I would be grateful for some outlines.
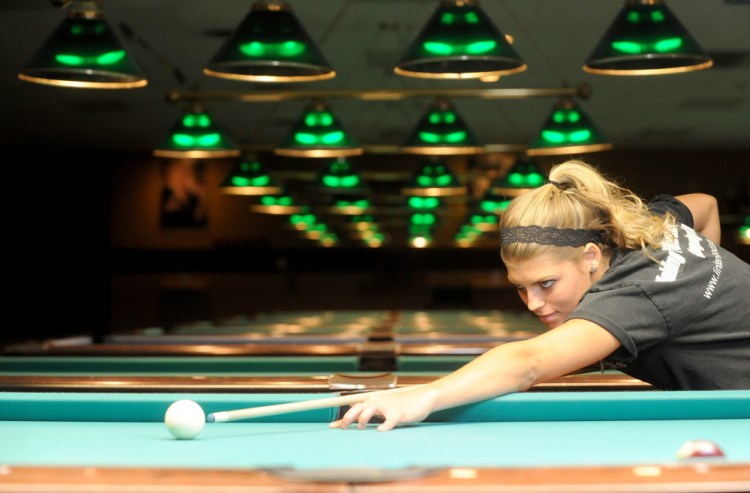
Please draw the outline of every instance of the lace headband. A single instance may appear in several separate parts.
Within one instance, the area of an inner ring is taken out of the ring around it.
[[[589,243],[605,243],[605,239],[602,231],[587,229],[559,228],[535,226],[521,226],[504,228],[500,232],[500,239],[501,247],[513,243],[535,243],[543,245],[577,247],[583,246]]]

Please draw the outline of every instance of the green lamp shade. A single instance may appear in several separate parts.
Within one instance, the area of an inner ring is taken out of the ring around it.
[[[507,175],[506,176],[494,181],[478,202],[476,207],[478,212],[482,214],[489,214],[500,215],[507,209],[510,204],[511,199],[506,195],[502,194],[502,190],[507,190],[501,186],[504,186]],[[497,193],[493,187],[498,187],[498,189],[501,193]]]
[[[350,194],[360,194],[365,192],[367,188],[366,184],[357,170],[346,158],[340,156],[322,169],[317,176],[315,182],[319,190],[330,193]]]
[[[71,88],[114,89],[128,89],[147,86],[147,81],[136,64],[127,53],[103,14],[96,6],[95,2],[75,2],[68,15],[22,69],[17,73],[20,79],[29,82]]]
[[[291,226],[295,229],[301,231],[309,231],[317,226],[319,229],[321,224],[318,216],[312,212],[312,211],[308,206],[304,206],[298,211],[291,214],[288,219]]]
[[[261,82],[297,82],[329,79],[335,77],[335,72],[293,13],[290,7],[285,3],[260,1],[255,3],[242,22],[203,69],[206,75],[234,80]]]
[[[206,111],[200,110],[190,110],[179,118],[157,148],[153,152],[154,156],[172,158],[212,158],[235,157],[241,154],[240,150],[232,138],[224,129],[217,125]]]
[[[409,182],[400,192],[405,195],[424,197],[438,197],[464,195],[467,193],[467,188],[460,182],[458,178],[445,161],[438,159],[431,159],[418,168]]]
[[[329,212],[333,214],[337,214],[355,216],[361,216],[372,210],[372,202],[364,195],[353,194],[351,195],[337,195],[332,199]]]
[[[267,194],[260,197],[256,203],[251,205],[249,209],[253,212],[276,215],[288,215],[297,213],[303,210],[304,206],[298,203],[296,199],[283,188],[282,191],[278,193]]]
[[[379,231],[378,220],[375,215],[368,213],[361,213],[359,214],[354,214],[348,215],[347,220],[343,227],[347,229],[356,231],[362,233],[375,233]]]
[[[593,122],[571,99],[566,98],[556,103],[544,124],[527,149],[527,155],[532,156],[575,154],[608,150],[612,148],[612,144],[607,142],[603,135]]]
[[[454,240],[459,247],[468,247],[475,243],[481,236],[484,232],[476,227],[476,226],[467,222],[461,226],[454,236]]]
[[[493,200],[483,203],[483,210],[488,210],[492,204],[496,205],[499,209],[494,212],[502,212],[509,205],[508,198],[517,196],[530,190],[542,186],[546,180],[546,176],[533,161],[521,158],[510,168],[506,174],[493,180],[487,192],[492,194]]]
[[[466,220],[467,224],[471,226],[476,230],[482,232],[496,231],[499,227],[500,215],[490,212],[479,210],[475,210],[471,212]]]
[[[402,152],[410,154],[433,155],[462,155],[484,153],[484,148],[451,103],[440,98],[430,106],[420,119],[418,123],[401,148]]]
[[[739,227],[737,231],[737,238],[740,244],[746,245],[750,245],[750,216],[745,216],[744,224]]]
[[[339,237],[336,233],[331,231],[328,231],[321,234],[317,239],[320,245],[324,247],[332,247],[337,245],[339,241]]]
[[[436,210],[441,208],[443,204],[439,197],[429,196],[421,196],[415,195],[407,198],[406,203],[408,208],[421,211]]]
[[[397,74],[410,77],[444,79],[464,79],[506,75],[526,70],[527,66],[504,36],[475,0],[442,1],[394,69]]]
[[[750,215],[744,215],[744,221],[737,227],[735,235],[736,239],[740,245],[750,245]]]
[[[221,184],[222,193],[236,195],[265,195],[278,193],[283,189],[264,167],[260,161],[251,158],[242,160],[234,167]]]
[[[305,108],[301,117],[292,128],[278,147],[273,152],[278,155],[297,157],[328,157],[351,156],[363,154],[363,150],[345,130],[327,105],[320,102],[315,102]]]
[[[428,231],[435,227],[438,223],[438,216],[433,212],[416,212],[411,214],[410,219],[410,229],[415,232]]]
[[[379,232],[375,232],[368,235],[364,235],[362,238],[363,243],[368,247],[374,248],[378,248],[382,246],[386,243],[387,239],[385,234]]]
[[[583,68],[586,72],[609,75],[659,75],[706,69],[713,65],[713,61],[662,0],[626,0],[625,4],[593,51]]]

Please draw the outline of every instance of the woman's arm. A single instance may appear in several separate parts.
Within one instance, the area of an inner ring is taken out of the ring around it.
[[[534,384],[567,374],[600,361],[619,347],[619,342],[611,333],[594,323],[579,319],[573,319],[554,329],[530,339],[502,344],[481,355],[463,367],[431,383],[395,394],[375,396],[352,406],[342,419],[331,423],[331,427],[346,428],[355,423],[362,429],[375,415],[385,419],[376,429],[386,432],[399,424],[415,423],[424,419],[433,412],[514,392],[526,390]]]
[[[715,197],[702,193],[693,193],[691,194],[680,195],[675,197],[688,207],[692,213],[694,224],[694,229],[708,238],[717,244],[720,244],[721,236],[721,230],[718,203]]]

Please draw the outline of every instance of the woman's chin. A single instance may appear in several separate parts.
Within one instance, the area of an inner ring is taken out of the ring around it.
[[[538,317],[541,323],[545,325],[548,329],[552,329],[560,325],[562,321],[561,321],[560,317],[556,314],[552,314],[544,317]]]

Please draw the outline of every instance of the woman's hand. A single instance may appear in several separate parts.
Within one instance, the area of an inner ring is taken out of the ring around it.
[[[436,391],[425,386],[386,395],[377,395],[355,404],[347,411],[341,419],[331,423],[329,427],[346,429],[356,421],[358,429],[364,429],[373,417],[381,417],[384,421],[375,428],[379,431],[388,431],[400,424],[412,424],[424,420],[433,410]]]

